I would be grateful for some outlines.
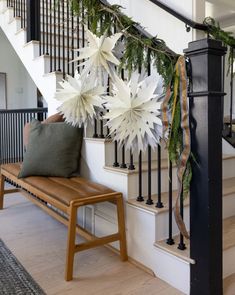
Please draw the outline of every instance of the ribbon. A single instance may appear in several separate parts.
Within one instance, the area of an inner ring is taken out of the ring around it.
[[[187,80],[185,60],[184,56],[180,56],[176,64],[175,69],[174,89],[173,96],[173,101],[171,122],[174,122],[175,111],[178,99],[179,99],[181,111],[181,127],[183,134],[183,149],[180,155],[178,162],[177,172],[178,186],[178,191],[174,209],[174,213],[176,222],[179,229],[181,233],[185,238],[189,239],[189,235],[186,228],[185,224],[180,213],[180,208],[179,204],[181,196],[183,193],[183,179],[186,171],[187,165],[188,160],[191,152],[191,141],[189,123],[189,115],[187,95]],[[163,133],[164,135],[169,128],[169,119],[167,115],[168,106],[171,96],[170,85],[167,90],[162,109],[163,123]]]

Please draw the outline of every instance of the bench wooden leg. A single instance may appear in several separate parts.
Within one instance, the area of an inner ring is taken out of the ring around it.
[[[124,210],[123,199],[121,195],[118,199],[117,197],[117,206],[118,224],[118,229],[120,237],[120,256],[122,261],[126,261],[128,258],[127,254],[126,237],[125,225]]]
[[[4,193],[4,188],[5,178],[1,173],[0,178],[0,210],[3,209]]]
[[[74,262],[75,246],[76,231],[77,215],[77,207],[71,205],[70,212],[68,227],[68,231],[67,250],[66,265],[65,280],[68,281],[72,280],[73,278],[73,266]]]

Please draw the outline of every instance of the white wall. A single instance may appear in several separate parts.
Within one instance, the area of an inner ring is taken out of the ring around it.
[[[5,72],[7,75],[7,108],[10,109],[37,107],[37,96],[36,87],[25,68],[7,39],[0,27],[0,72]]]
[[[192,31],[188,33],[186,32],[184,23],[178,20],[148,0],[109,0],[110,3],[118,3],[125,8],[123,12],[132,17],[136,21],[140,23],[150,33],[154,36],[158,35],[157,36],[165,41],[168,47],[178,53],[182,53],[183,49],[187,48],[188,42],[192,41],[194,36]],[[204,0],[198,0],[202,5],[195,5],[196,0],[183,0],[179,1],[171,0],[162,0],[162,2],[189,18],[199,19],[199,15],[204,19],[204,11],[203,7]]]

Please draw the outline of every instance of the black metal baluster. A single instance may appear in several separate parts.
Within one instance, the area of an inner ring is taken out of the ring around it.
[[[103,120],[102,115],[103,117],[103,112],[101,112],[100,115],[101,116],[100,123],[100,131],[99,138],[103,138],[105,137],[104,134],[103,130],[104,132],[103,127]]]
[[[71,9],[71,19],[72,17],[71,22],[71,39],[72,37],[71,43],[72,51],[71,49],[72,60],[74,60],[74,21],[73,6]],[[75,70],[75,66],[73,61],[72,66],[72,76],[74,76]]]
[[[24,0],[24,28],[26,28],[26,8],[27,10],[26,1],[28,0]]]
[[[57,48],[58,56],[58,67],[57,71],[61,72],[61,33],[60,29],[61,23],[60,15],[61,17],[60,8],[60,2],[59,0],[57,4],[58,20],[58,27],[57,31],[58,35],[58,50]]]
[[[122,163],[120,164],[120,168],[124,168],[123,169],[127,168],[127,166],[125,162],[125,146],[123,143],[122,150]]]
[[[158,144],[158,148],[157,152],[158,158],[157,162],[158,164],[158,171],[157,169],[158,177],[158,199],[156,205],[157,208],[162,208],[164,207],[162,202],[161,199],[161,148],[160,144]]]
[[[69,63],[70,59],[70,51],[69,34],[70,34],[69,31],[69,1],[67,1],[67,8],[66,6],[67,10],[67,74],[70,74],[70,65]]]
[[[77,49],[81,48],[80,47],[80,41],[79,43],[80,39],[80,30],[79,32],[80,28],[79,23],[79,18],[77,15]],[[79,60],[77,63],[77,66],[79,66]],[[76,69],[79,70],[79,69],[80,68]]]
[[[21,28],[23,28],[23,0],[20,0],[20,9],[21,23]]]
[[[48,8],[48,0],[46,0],[46,25],[45,23],[46,27],[46,50],[45,54],[48,55],[49,55],[48,42],[49,44],[49,27],[48,16],[49,18],[48,11],[49,13]]]
[[[42,54],[45,54],[45,9],[44,0],[42,0]]]
[[[93,138],[98,138],[97,129],[97,119],[94,119],[94,131]]]
[[[172,164],[170,160],[169,161],[169,166],[168,170],[169,176],[168,174],[169,182],[169,190],[168,195],[169,193],[169,231],[168,238],[166,242],[168,245],[172,245],[174,244],[174,240],[172,236],[172,213],[173,207],[172,184]]]
[[[53,31],[54,37],[54,45],[53,43],[54,49],[54,71],[58,70],[57,69],[56,54],[57,40],[58,36],[56,34],[56,0],[54,0],[53,3],[54,6],[53,7],[54,25],[53,23],[54,27],[54,33]]]
[[[138,169],[139,169],[138,174],[138,179],[139,177],[138,181],[139,189],[139,194],[136,200],[140,202],[144,201],[144,197],[142,195],[142,151],[139,152],[139,156]]]
[[[151,184],[152,186],[151,179],[152,178],[151,171],[151,160],[152,162],[151,155],[151,147],[152,146],[148,145],[148,197],[146,203],[148,205],[152,205],[153,203],[152,197],[151,194]]]
[[[64,4],[65,6],[64,0],[62,2],[62,21],[63,19],[62,30],[63,30],[62,33],[62,53],[63,59],[62,63],[63,63],[62,67],[63,73],[63,78],[65,78],[65,13]]]
[[[130,148],[130,164],[128,168],[130,170],[135,170],[135,168],[134,163],[132,150]]]
[[[52,54],[53,56],[52,41],[53,32],[52,25],[52,0],[49,1],[50,16],[49,20],[50,26],[50,72],[54,71],[53,70],[53,65]]]
[[[180,214],[183,220],[184,214],[184,200],[183,193],[182,191],[180,198]],[[178,249],[181,250],[185,250],[186,248],[186,246],[184,242],[184,237],[180,232],[180,241],[178,245]]]
[[[114,160],[113,167],[119,167],[118,158],[118,149],[117,142],[115,139],[114,144]]]
[[[16,0],[14,0],[13,3],[13,15],[15,18],[16,14]]]

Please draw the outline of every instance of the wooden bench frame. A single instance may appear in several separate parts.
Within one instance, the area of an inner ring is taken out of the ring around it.
[[[69,281],[73,279],[73,271],[74,257],[75,253],[98,246],[116,241],[120,241],[120,257],[122,261],[126,261],[128,259],[127,255],[125,227],[124,213],[123,198],[121,192],[114,192],[106,194],[71,201],[69,206],[65,205],[46,193],[35,187],[26,183],[23,179],[19,179],[4,169],[1,169],[0,182],[0,209],[3,209],[4,194],[14,193],[19,191],[32,202],[37,205],[50,215],[68,227],[67,246],[66,259],[65,280]],[[77,211],[79,207],[97,203],[104,202],[107,201],[115,202],[117,207],[118,225],[118,232],[114,234],[98,238],[79,226],[77,224]],[[5,182],[7,178],[22,188],[17,189],[9,189],[5,190]],[[77,245],[75,241],[76,236],[76,232],[89,241]],[[57,213],[54,210],[47,206],[47,202],[51,204],[54,207],[60,210],[68,215],[68,219]],[[31,194],[32,194],[40,199],[35,198]]]

